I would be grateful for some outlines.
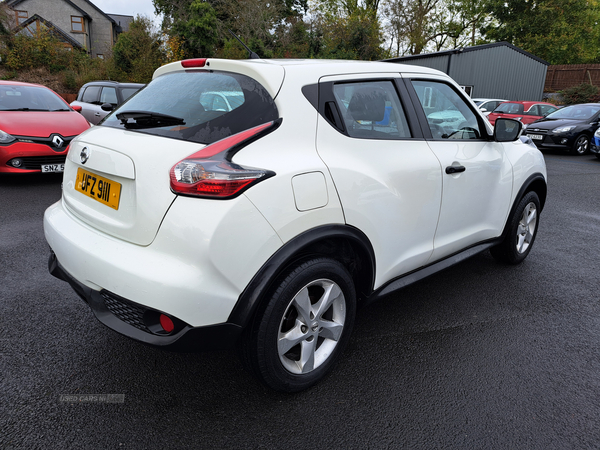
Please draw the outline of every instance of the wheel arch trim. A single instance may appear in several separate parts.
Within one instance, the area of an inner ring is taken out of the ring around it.
[[[372,246],[366,235],[358,229],[351,226],[342,224],[336,225],[331,224],[322,226],[308,230],[295,237],[286,243],[272,255],[254,276],[240,295],[226,322],[235,324],[244,327],[248,325],[258,306],[271,288],[274,282],[287,267],[306,256],[314,254],[313,250],[318,244],[336,241],[346,241],[355,249],[359,250],[366,261],[358,261],[365,265],[359,273],[364,278],[362,282],[362,289],[368,296],[373,290],[373,285],[375,278],[375,254]],[[361,290],[357,285],[357,297]]]
[[[513,215],[520,201],[527,192],[534,191],[538,195],[540,202],[540,213],[543,209],[546,201],[547,193],[547,187],[546,178],[540,173],[534,173],[528,177],[522,185],[514,199],[503,231],[501,237],[506,236],[508,229],[509,220]]]

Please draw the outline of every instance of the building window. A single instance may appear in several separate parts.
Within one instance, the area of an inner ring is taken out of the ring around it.
[[[74,32],[85,32],[84,19],[83,17],[79,16],[71,16],[71,20],[72,30]]]
[[[19,25],[28,19],[28,15],[27,11],[21,11],[15,10],[17,26],[18,25]]]

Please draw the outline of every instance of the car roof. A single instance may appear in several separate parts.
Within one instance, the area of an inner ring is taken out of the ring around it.
[[[110,80],[97,80],[99,81],[94,81],[86,83],[81,87],[86,87],[91,85],[104,86],[127,87],[140,87],[140,88],[145,86],[145,84],[141,83],[118,82]]]
[[[322,77],[351,74],[396,74],[405,73],[428,74],[434,75],[449,79],[447,75],[440,71],[425,67],[378,61],[332,60],[300,59],[264,59],[232,60],[212,58],[200,58],[196,61],[204,61],[204,66],[183,69],[182,61],[170,63],[159,68],[154,72],[153,79],[171,72],[186,70],[214,70],[238,73],[252,77],[262,84],[273,97],[275,97],[284,80],[290,78],[301,79],[304,85],[308,85],[318,83]]]
[[[513,103],[522,104],[526,107],[529,107],[533,105],[537,105],[541,104],[542,105],[546,105],[555,107],[555,105],[550,103],[538,101],[508,101],[504,103]]]

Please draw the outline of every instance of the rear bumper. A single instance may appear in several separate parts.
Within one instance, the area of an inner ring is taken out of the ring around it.
[[[125,336],[146,344],[174,351],[190,352],[195,351],[232,348],[243,331],[240,326],[230,323],[225,323],[207,326],[195,327],[180,321],[172,334],[166,335],[157,334],[150,331],[151,325],[145,318],[161,312],[135,303],[104,291],[94,290],[80,283],[61,266],[55,255],[52,251],[48,264],[50,273],[57,278],[69,283],[76,293],[89,305],[97,319],[107,327]],[[109,307],[108,297],[113,302]],[[114,306],[115,302],[120,303],[119,307]]]

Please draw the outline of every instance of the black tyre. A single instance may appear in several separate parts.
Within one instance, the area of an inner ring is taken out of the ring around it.
[[[527,256],[531,250],[536,236],[539,222],[540,204],[539,198],[535,192],[531,191],[524,195],[508,222],[507,232],[502,242],[498,245],[490,249],[492,256],[499,261],[511,264],[517,264],[523,261]]]
[[[571,153],[575,155],[584,155],[588,153],[590,146],[590,137],[584,134],[580,134],[576,139],[571,149]]]
[[[241,343],[242,359],[245,364],[264,384],[278,391],[297,392],[314,385],[330,372],[347,343],[354,322],[356,307],[355,289],[351,276],[342,264],[330,258],[315,258],[292,267],[281,278],[267,302],[258,310],[253,322],[246,331]]]
[[[600,159],[600,153],[597,153],[595,154],[596,158]]]

